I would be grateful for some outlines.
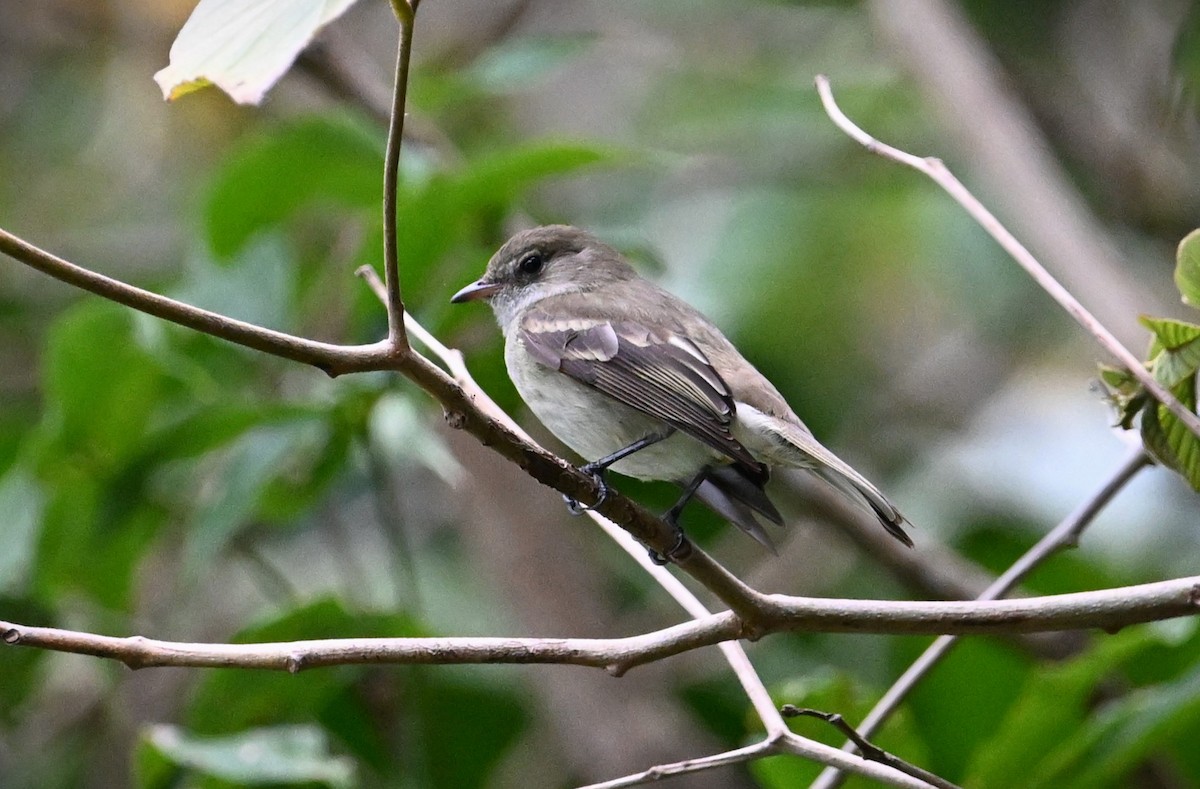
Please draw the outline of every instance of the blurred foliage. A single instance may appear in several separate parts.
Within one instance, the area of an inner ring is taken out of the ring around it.
[[[1121,427],[1130,430],[1138,420],[1144,445],[1159,462],[1179,473],[1195,490],[1200,491],[1200,439],[1164,406],[1152,399],[1138,381],[1124,369],[1102,366],[1101,374],[1119,414]],[[1167,389],[1188,409],[1195,412],[1197,404],[1197,376],[1200,369],[1200,325],[1183,321],[1143,316],[1141,321],[1153,334],[1146,364],[1157,382]],[[1192,306],[1200,306],[1200,229],[1185,237],[1178,246],[1175,280],[1184,302]]]
[[[518,218],[592,226],[716,318],[821,436],[884,474],[927,540],[943,539],[965,558],[998,572],[1048,528],[1023,491],[995,505],[1007,469],[1024,469],[1076,437],[1052,429],[1031,445],[989,449],[991,491],[973,491],[953,448],[984,439],[988,410],[1021,375],[1065,383],[1078,398],[1054,404],[1059,421],[1094,405],[1084,380],[1091,354],[983,234],[924,182],[867,156],[828,124],[811,89],[812,74],[833,69],[840,101],[857,121],[898,144],[938,151],[946,135],[877,42],[860,2],[670,3],[629,3],[616,27],[563,4],[561,24],[514,22],[488,37],[421,53],[410,92],[412,125],[436,131],[409,141],[402,161],[399,226],[407,306],[440,337],[465,349],[480,383],[508,408],[519,406],[501,364],[498,333],[482,310],[449,309],[446,297],[475,276]],[[439,410],[406,383],[375,374],[335,380],[60,288],[0,261],[0,619],[168,639],[251,642],[337,637],[514,633],[502,578],[483,578],[468,549],[452,483],[471,484],[438,432]],[[0,224],[81,262],[230,316],[332,342],[374,342],[386,328],[382,308],[352,272],[380,260],[383,129],[361,108],[312,97],[314,85],[286,79],[262,111],[235,110],[201,93],[170,107],[143,103],[155,62],[115,25],[61,31],[62,41],[109,31],[80,53],[28,24],[20,47],[0,38]],[[223,670],[129,673],[89,660],[0,648],[0,771],[6,787],[188,786],[472,787],[582,782],[568,737],[540,686],[554,669],[485,667],[344,667],[289,674]],[[1062,663],[1039,662],[1013,641],[966,640],[879,736],[879,745],[968,786],[1055,786],[1200,785],[1200,631],[1188,621],[1097,637]],[[808,635],[765,638],[751,654],[777,701],[860,717],[928,639]],[[1084,550],[1053,558],[1027,584],[1031,591],[1064,592],[1141,580],[1140,544],[1195,545],[1194,498],[1156,488],[1106,533],[1115,551]],[[708,513],[687,512],[688,530],[739,569],[772,571],[783,593],[910,595],[867,558],[819,545],[784,571]],[[655,675],[661,705],[676,705],[693,729],[677,732],[681,759],[701,740],[737,748],[761,733],[743,691],[708,650]],[[1050,73],[1082,0],[1045,3],[972,0],[964,6],[1007,63]],[[614,636],[674,623],[658,592],[591,534],[587,558],[606,594],[572,620],[537,623],[557,635],[580,624]],[[1194,399],[1196,327],[1166,318],[1152,321],[1154,374]],[[1189,203],[1177,200],[1160,221],[1147,221],[1147,204],[1111,222],[1154,254],[1130,262],[1132,276],[1170,283],[1159,254]],[[818,769],[797,759],[775,758],[719,775],[720,786],[802,786]],[[1171,467],[1195,475],[1197,451],[1165,417],[1141,425]],[[391,21],[386,8],[354,8],[343,21],[364,43]],[[1198,304],[1196,256],[1181,245],[1177,282],[1189,304]],[[1108,139],[1063,136],[1054,143],[1074,167]],[[1176,79],[1194,81],[1191,28],[1177,32]],[[622,490],[665,508],[675,490],[620,480]],[[1074,503],[1093,469],[1061,470],[1060,497]],[[607,738],[627,734],[582,708],[561,710]],[[794,729],[829,743],[841,741],[826,723],[797,719]],[[1102,462],[1115,452],[1098,409],[1093,428]],[[1004,415],[1005,428],[1047,404],[1025,400]],[[505,546],[537,564],[559,560],[536,546]],[[779,539],[809,537],[802,521]],[[388,71],[390,31],[379,62]]]

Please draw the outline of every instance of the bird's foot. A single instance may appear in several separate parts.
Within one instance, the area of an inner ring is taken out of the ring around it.
[[[654,564],[661,566],[680,561],[688,556],[691,552],[691,545],[681,527],[674,520],[668,521],[674,531],[674,540],[672,546],[664,553],[660,553],[653,549],[649,549],[649,557]]]
[[[603,504],[609,494],[609,488],[603,476],[604,468],[591,463],[579,467],[579,471],[592,477],[600,491],[597,501],[592,505],[585,505],[570,496],[562,495],[568,510],[573,516],[580,516],[589,510],[593,510]]]

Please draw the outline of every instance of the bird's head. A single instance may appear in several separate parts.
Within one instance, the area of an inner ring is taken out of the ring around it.
[[[453,304],[484,299],[490,303],[501,326],[505,327],[526,308],[546,297],[571,292],[584,292],[597,289],[611,282],[633,278],[636,274],[617,252],[586,231],[568,225],[548,225],[520,232],[508,240],[491,258],[482,277],[456,293],[451,300]]]

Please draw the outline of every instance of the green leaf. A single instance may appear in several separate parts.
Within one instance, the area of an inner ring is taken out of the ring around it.
[[[301,121],[285,127],[245,148],[220,172],[210,190],[205,207],[205,225],[211,249],[220,257],[232,256],[252,235],[274,226],[303,206],[314,201],[359,210],[377,212],[381,196],[381,182],[384,151],[382,139],[368,127],[343,119],[320,118]]]
[[[575,142],[542,141],[530,145],[507,149],[491,155],[474,159],[460,181],[460,200],[472,207],[503,205],[517,197],[532,183],[551,176],[568,174],[589,166],[614,163],[627,154],[615,148]]]
[[[149,750],[190,773],[211,777],[243,785],[316,784],[337,789],[354,786],[355,766],[349,758],[331,755],[325,733],[316,726],[280,726],[256,729],[221,737],[200,737],[176,726],[158,725],[144,730],[140,747]],[[139,752],[139,785],[148,789],[178,785],[173,780],[163,780],[165,771],[145,754]]]
[[[1200,308],[1200,228],[1189,233],[1178,245],[1176,258],[1175,281],[1184,302],[1194,307]]]
[[[12,648],[0,641],[0,723],[6,733],[18,731],[22,724],[27,725],[30,715],[30,708],[24,705],[25,700],[40,692],[44,693],[48,674],[53,674],[42,669],[51,653],[43,649]],[[62,626],[56,620],[53,612],[27,598],[16,598],[0,595],[0,616],[6,620],[46,627]]]
[[[281,78],[319,29],[342,14],[355,0],[200,0],[171,47],[168,66],[153,76],[168,101],[210,85],[216,85],[240,104],[258,104],[269,89]]]
[[[1107,399],[1116,411],[1118,418],[1117,425],[1126,430],[1132,429],[1137,416],[1150,401],[1141,383],[1128,370],[1102,364],[1098,366],[1101,380],[1107,389]]]
[[[421,716],[421,729],[431,787],[438,789],[457,789],[461,787],[483,787],[497,784],[493,776],[496,766],[512,746],[520,739],[530,717],[525,707],[527,696],[516,688],[505,689],[473,672],[461,670],[422,673],[421,680],[427,684],[418,692],[417,707]],[[460,745],[470,742],[470,748],[465,749]]]
[[[456,244],[468,220],[479,215],[507,208],[534,183],[551,176],[569,174],[590,166],[615,162],[621,154],[617,149],[571,142],[540,141],[536,143],[476,157],[466,162],[461,170],[438,174],[419,184],[411,184],[401,199],[398,214],[400,251],[405,268],[407,293],[420,292],[425,276],[435,275],[439,287],[444,287],[446,271],[434,267]]]
[[[938,774],[952,778],[963,775],[971,762],[997,730],[1018,698],[1030,670],[1028,657],[1006,644],[984,639],[966,639],[957,644],[952,658],[944,662],[913,691],[907,704],[917,729],[929,749],[929,759],[921,765]]]
[[[1174,740],[1189,748],[1195,748],[1194,733],[1200,725],[1200,668],[1194,667],[1191,672],[1175,681],[1135,690],[1111,702],[1063,741],[1061,747],[1049,753],[1047,761],[1054,768],[1047,773],[1043,786],[1068,789],[1122,788],[1129,786],[1131,773],[1148,758],[1167,747]]]
[[[47,498],[35,568],[34,587],[39,597],[49,600],[82,593],[107,608],[125,610],[129,604],[137,568],[165,521],[165,515],[143,498],[139,479],[127,485],[118,480],[98,480],[86,469],[67,466],[57,471],[56,477],[41,479]]]
[[[1164,465],[1181,474],[1196,491],[1200,492],[1200,440],[1168,410],[1160,404],[1154,404],[1143,411],[1141,428],[1143,441],[1147,449]],[[1196,378],[1192,377],[1180,383],[1171,390],[1184,406],[1193,411],[1196,407]]]
[[[982,789],[1012,787],[1014,774],[1023,776],[1023,786],[1055,786],[1047,776],[1059,773],[1052,764],[1059,756],[1052,745],[1071,741],[1090,714],[1091,700],[1098,685],[1109,677],[1123,663],[1136,658],[1157,642],[1149,630],[1137,630],[1100,642],[1093,649],[1067,663],[1040,667],[1031,674],[1015,704],[989,741],[977,751],[968,771],[965,784]]]
[[[213,496],[203,503],[195,523],[189,531],[184,549],[184,571],[189,574],[199,573],[220,553],[242,527],[250,522],[265,488],[278,475],[285,472],[288,460],[297,449],[311,438],[312,430],[320,428],[317,423],[306,420],[301,422],[274,426],[264,426],[247,433],[230,447],[218,484],[212,486]]]
[[[228,444],[256,427],[286,424],[297,420],[319,418],[320,412],[315,408],[289,404],[238,402],[224,401],[195,406],[192,411],[174,415],[176,419],[160,428],[147,440],[147,462],[162,463],[173,460],[192,458],[205,454]]]
[[[51,331],[45,368],[49,408],[52,415],[47,421],[56,444],[82,464],[95,468],[99,472],[113,468],[139,450],[152,412],[162,393],[163,377],[157,362],[141,348],[135,337],[132,316],[124,307],[90,301],[62,316]]]
[[[1143,315],[1139,317],[1139,322],[1152,331],[1159,346],[1157,350],[1153,345],[1149,356],[1155,355],[1159,349],[1175,350],[1200,338],[1200,325],[1171,319],[1151,317]]]
[[[427,419],[427,412],[417,407],[410,398],[391,392],[380,398],[370,416],[370,432],[372,440],[378,444],[383,455],[392,460],[411,460],[427,467],[450,485],[455,485],[462,477],[463,469],[438,432],[431,429]]]
[[[1098,366],[1102,381],[1113,389],[1125,390],[1132,386],[1139,385],[1137,379],[1125,369],[1102,364]]]
[[[186,722],[191,729],[206,734],[231,733],[247,728],[282,722],[296,723],[311,722],[330,704],[342,698],[346,688],[351,687],[363,673],[363,668],[347,666],[308,672],[297,675],[241,669],[233,669],[207,673],[189,706]],[[428,635],[416,627],[408,617],[398,614],[357,614],[349,612],[337,599],[320,599],[284,613],[269,621],[242,630],[231,640],[238,643],[280,642],[326,638],[379,637],[402,637]]]
[[[1173,388],[1181,383],[1186,379],[1195,376],[1200,366],[1200,338],[1170,350],[1164,349],[1154,357],[1151,368],[1156,380],[1167,388]]]

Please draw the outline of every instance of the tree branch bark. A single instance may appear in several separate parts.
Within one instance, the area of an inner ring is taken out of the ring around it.
[[[954,175],[941,160],[934,157],[919,157],[881,142],[859,127],[842,112],[834,99],[828,79],[823,74],[816,77],[816,85],[827,114],[840,129],[870,152],[912,168],[926,175],[951,196],[1053,299],[1132,375],[1139,381],[1152,396],[1175,416],[1196,436],[1200,438],[1200,417],[1185,406],[1154,378],[1144,363],[1139,360],[1054,277],[1041,264],[1032,254]]]
[[[637,666],[690,650],[744,637],[746,628],[736,613],[722,612],[642,635],[611,639],[543,638],[497,638],[491,637],[339,639],[241,645],[168,642],[135,636],[124,638],[0,621],[0,637],[5,643],[115,659],[135,669],[162,666],[231,667],[297,671],[322,666],[354,664],[437,664],[534,663],[591,666],[619,675]],[[1087,592],[1015,600],[927,602],[800,598],[778,595],[764,596],[758,635],[775,632],[824,632],[892,634],[1005,634],[1097,628],[1112,632],[1127,625],[1200,614],[1200,576]]]

